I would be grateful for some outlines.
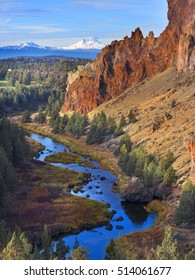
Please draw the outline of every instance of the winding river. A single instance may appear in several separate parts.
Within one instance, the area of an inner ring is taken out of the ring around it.
[[[98,163],[90,160],[86,158],[86,161],[94,163],[94,168],[87,167],[77,164],[70,164],[52,163],[52,165],[73,170],[80,172],[85,172],[91,174],[91,181],[82,187],[84,191],[83,193],[79,192],[76,194],[72,192],[73,195],[84,197],[102,202],[110,203],[110,210],[114,210],[116,212],[111,221],[109,227],[103,226],[90,230],[85,230],[78,234],[74,235],[65,236],[64,239],[66,243],[72,250],[76,236],[80,245],[84,247],[88,247],[89,258],[92,260],[100,260],[104,259],[106,252],[106,247],[112,238],[114,239],[125,234],[146,229],[150,227],[154,224],[157,215],[153,213],[147,213],[144,208],[143,205],[130,203],[125,201],[120,198],[120,194],[112,192],[112,188],[117,179],[115,175],[108,171],[101,169]],[[44,137],[37,134],[31,134],[30,137],[46,147],[40,155],[35,159],[42,161],[44,161],[46,156],[65,151],[70,152],[66,146],[55,141],[48,137]]]

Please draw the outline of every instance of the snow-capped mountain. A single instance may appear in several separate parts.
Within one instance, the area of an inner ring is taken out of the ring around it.
[[[22,43],[17,45],[9,46],[5,46],[0,48],[7,49],[16,49],[31,48],[44,48],[42,47],[37,44],[33,42],[25,42],[27,43]]]
[[[85,50],[90,49],[96,49],[100,50],[106,46],[103,43],[99,42],[97,38],[85,38],[87,39],[83,39],[74,44],[73,44],[68,47],[63,47],[64,50],[72,50],[81,49]]]
[[[0,59],[2,58],[6,58],[24,56],[51,56],[49,55],[56,56],[64,56],[76,58],[89,58],[94,59],[104,46],[102,43],[98,42],[98,40],[96,39],[90,38],[88,39],[84,39],[77,43],[70,46],[71,47],[63,48],[51,47],[47,46],[43,47],[35,43],[30,41],[31,42],[22,43],[17,45],[0,47]]]

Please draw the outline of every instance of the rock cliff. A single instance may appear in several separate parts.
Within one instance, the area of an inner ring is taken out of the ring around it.
[[[190,175],[192,183],[195,184],[195,137],[189,144],[189,149],[191,156],[191,170]]]
[[[65,97],[65,102],[61,112],[73,110],[78,110],[82,112],[89,112],[104,102],[121,94],[124,90],[157,73],[165,70],[170,67],[176,66],[179,72],[190,70],[195,70],[195,0],[168,0],[168,4],[169,8],[168,13],[169,24],[161,35],[157,39],[151,31],[146,38],[138,27],[132,34],[130,38],[126,37],[120,41],[114,41],[108,46],[103,49],[94,62],[83,70],[75,81],[71,84]]]

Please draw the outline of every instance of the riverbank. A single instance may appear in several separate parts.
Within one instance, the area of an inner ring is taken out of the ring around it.
[[[24,126],[26,130],[27,129],[32,131],[30,132],[36,132],[48,137],[48,136],[53,138],[53,139],[62,143],[66,144],[71,151],[72,152],[77,152],[78,150],[79,155],[84,156],[88,156],[92,159],[101,159],[101,161],[106,162],[109,166],[108,170],[109,169],[113,170],[114,167],[115,171],[115,175],[116,173],[116,169],[118,174],[119,174],[117,168],[111,163],[110,158],[112,161],[113,157],[110,152],[109,158],[108,156],[108,152],[102,152],[100,158],[100,153],[96,158],[96,154],[94,157],[93,152],[94,146],[90,146],[90,148],[85,144],[84,143],[83,139],[78,141],[78,139],[70,139],[67,137],[62,136],[53,134],[52,132],[47,130],[48,128],[44,127],[44,131],[43,132],[43,127],[33,124],[32,126],[28,124]],[[124,235],[122,238],[116,239],[116,243],[117,241],[122,239],[123,240],[122,244],[123,243],[122,247],[126,246],[125,247],[125,251],[128,247],[128,251],[131,251],[131,242],[126,243],[128,242],[126,241],[130,239],[128,235]],[[136,239],[136,235],[138,234],[138,240],[140,240],[140,236],[142,236],[144,241],[145,237],[145,231],[141,231],[139,232],[133,233],[133,239],[137,240]],[[151,228],[148,234],[148,236],[153,236],[153,228]],[[139,244],[134,242],[133,243],[133,244],[137,245],[137,249],[139,249]],[[153,239],[153,242],[157,242],[158,244],[158,240]],[[71,228],[72,232],[77,232],[73,230],[75,228]],[[161,229],[162,235],[163,237],[163,232]],[[98,210],[102,211],[102,208]],[[82,228],[81,224],[79,228]],[[106,156],[107,154],[106,159],[105,158],[105,154]],[[156,229],[154,229],[155,233]],[[144,242],[142,242],[143,244],[144,246]],[[102,163],[101,166],[102,168]]]
[[[38,134],[46,137],[50,137],[56,141],[63,144],[68,147],[71,152],[76,154],[82,157],[87,157],[91,160],[97,161],[100,165],[101,168],[109,171],[118,176],[118,175],[122,174],[117,164],[118,159],[114,157],[112,152],[106,149],[100,149],[99,145],[88,145],[85,140],[85,138],[79,138],[79,139],[65,135],[56,134],[52,132],[50,127],[47,125],[41,125],[34,123],[26,124],[25,122],[24,124],[20,122],[18,118],[16,117],[17,118],[12,118],[11,121],[16,123],[20,126],[22,127],[29,132],[35,133],[39,133]]]
[[[85,229],[89,229],[108,224],[113,214],[108,208],[108,204],[99,202],[85,198],[77,197],[71,194],[70,191],[75,187],[84,185],[90,180],[89,175],[81,172],[76,172],[72,170],[64,169],[31,159],[27,159],[25,165],[17,169],[17,175],[18,181],[17,186],[11,196],[11,203],[7,219],[8,225],[11,229],[13,229],[18,226],[21,230],[26,232],[35,242],[39,235],[45,224],[49,227],[53,236],[64,233],[67,234],[77,233]],[[30,152],[31,155],[41,151],[41,145],[35,144],[35,141],[28,139]]]

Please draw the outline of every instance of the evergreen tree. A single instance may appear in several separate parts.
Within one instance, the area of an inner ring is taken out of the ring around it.
[[[11,190],[14,185],[16,179],[15,177],[15,173],[13,167],[9,161],[5,152],[4,148],[0,145],[0,204],[5,204],[5,197],[8,191]]]
[[[32,260],[42,260],[42,255],[41,257],[40,251],[37,246],[38,245],[35,245],[33,253],[31,257]]]
[[[175,216],[175,220],[177,224],[187,223],[191,224],[195,224],[195,210],[194,212],[195,206],[195,187],[191,182],[187,182],[185,186],[179,201],[179,205],[177,209],[176,210]]]
[[[89,257],[88,252],[88,248],[86,248],[79,246],[81,247],[77,247],[79,248],[73,250],[71,254],[71,259],[74,260],[88,260]]]
[[[38,111],[40,112],[36,115],[38,116],[35,116],[34,121],[37,123],[41,124],[46,123],[46,116],[44,112],[42,111]]]
[[[173,235],[172,229],[170,226],[166,228],[164,238],[161,245],[158,245],[156,253],[156,259],[159,260],[178,260],[179,258],[179,256],[177,244],[176,240],[174,240]]]
[[[170,185],[176,181],[176,173],[172,166],[170,166],[165,172],[163,180],[163,183],[167,185]]]
[[[26,71],[25,73],[24,71],[23,78],[23,84],[26,85],[30,85],[31,83],[31,76],[30,71]]]
[[[42,245],[43,251],[43,255],[45,260],[49,260],[53,252],[52,243],[51,237],[49,233],[47,225],[45,225],[43,230],[41,234]]]
[[[117,126],[116,127],[116,123],[115,119],[109,116],[107,121],[108,125],[108,133],[109,135],[113,135],[115,131]]]
[[[3,247],[6,247],[8,243],[11,239],[12,235],[11,237],[11,233],[9,229],[7,228],[6,223],[4,220],[0,220],[0,240],[3,245]]]
[[[120,119],[119,126],[120,128],[124,127],[127,123],[126,124],[126,120],[123,114],[122,114]]]
[[[128,133],[124,134],[121,138],[119,145],[119,147],[123,146],[124,144],[126,146],[127,152],[128,153],[130,153],[132,149],[132,143],[128,134],[126,134]]]
[[[173,153],[169,150],[166,154],[164,158],[163,157],[164,161],[164,170],[166,170],[170,167],[171,167],[175,160]]]
[[[67,125],[69,119],[67,115],[65,115],[61,118],[59,126],[59,131],[61,134],[65,133],[66,129],[66,125]]]
[[[118,238],[118,239],[114,241],[112,238],[109,244],[106,248],[106,254],[105,259],[110,260],[133,260],[137,259],[137,257],[134,251],[133,245],[131,249],[132,250],[127,251],[123,243],[121,238]]]
[[[31,259],[32,246],[29,242],[27,238],[25,237],[24,233],[20,234],[16,234],[16,232],[14,232],[10,241],[5,248],[2,253],[2,259],[7,260],[26,260]]]
[[[58,242],[56,246],[56,252],[55,254],[58,260],[64,260],[66,255],[69,253],[70,247],[68,246],[66,246],[65,241],[61,238]]]
[[[73,245],[74,250],[80,247],[80,246],[77,236],[75,239],[74,247]]]
[[[195,260],[195,248],[192,248],[185,256],[185,260]]]
[[[31,122],[31,116],[28,110],[24,111],[22,114],[22,118],[21,119],[22,123],[27,123]]]
[[[114,133],[114,137],[118,137],[124,134],[124,132],[122,128],[123,127],[121,127],[118,125],[115,130]]]
[[[53,132],[58,133],[59,131],[59,127],[61,118],[60,118],[59,114],[54,111],[51,115],[50,122],[51,127],[52,127]]]

